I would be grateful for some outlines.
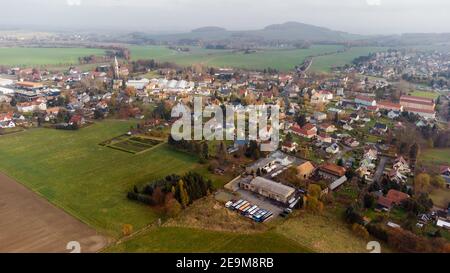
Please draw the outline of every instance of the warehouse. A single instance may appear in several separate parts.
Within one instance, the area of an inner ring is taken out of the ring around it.
[[[295,193],[295,189],[293,188],[262,177],[257,177],[250,181],[241,181],[238,186],[243,189],[257,193],[265,197],[287,204],[290,199]]]

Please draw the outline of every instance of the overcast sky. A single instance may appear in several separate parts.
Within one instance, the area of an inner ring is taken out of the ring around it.
[[[83,29],[87,30],[114,29],[130,31],[165,32],[181,32],[204,26],[220,26],[232,30],[258,29],[270,24],[296,21],[359,34],[387,34],[413,32],[450,32],[450,0],[444,0],[10,0],[0,0],[0,28],[15,27],[66,29]]]

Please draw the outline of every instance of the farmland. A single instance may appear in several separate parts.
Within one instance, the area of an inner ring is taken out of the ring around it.
[[[450,149],[446,148],[448,149],[429,149],[422,152],[420,156],[420,162],[426,165],[450,165]]]
[[[6,174],[47,199],[54,204],[100,231],[114,237],[119,237],[123,224],[132,224],[136,230],[145,226],[155,220],[158,214],[149,207],[128,201],[125,193],[136,184],[141,184],[174,173],[180,174],[199,167],[195,157],[174,150],[164,144],[158,146],[148,152],[137,154],[127,153],[99,145],[103,141],[119,135],[128,130],[134,122],[122,121],[104,121],[77,131],[62,131],[46,129],[35,129],[12,135],[0,136],[0,171]]]
[[[354,47],[342,52],[337,53],[316,57],[313,59],[313,63],[310,69],[313,72],[322,72],[327,73],[331,71],[333,67],[338,67],[343,66],[347,64],[351,64],[353,60],[361,56],[365,56],[373,53],[387,50],[387,48],[379,47]]]
[[[6,48],[0,48],[0,65],[21,66],[28,66],[32,65],[36,66],[53,65],[64,65],[77,64],[79,63],[78,58],[84,56],[97,55],[99,56],[104,54],[104,50],[88,48],[38,48],[24,47]]]
[[[191,48],[191,52],[178,52],[164,47],[154,46],[143,47],[137,46],[130,47],[132,59],[154,59],[161,62],[173,62],[182,66],[187,66],[195,64],[200,64],[217,67],[232,67],[250,69],[264,69],[269,67],[285,71],[292,69],[297,65],[301,64],[307,57],[320,55],[328,53],[333,53],[343,48],[341,46],[327,45],[315,45],[308,49],[293,49],[289,50],[271,49],[264,49],[254,53],[246,54],[242,52],[234,52],[227,50],[210,50],[198,48]]]

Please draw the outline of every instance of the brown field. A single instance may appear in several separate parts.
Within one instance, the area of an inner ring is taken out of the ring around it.
[[[65,248],[69,241],[78,241],[81,246],[81,252],[97,252],[107,245],[108,239],[102,236],[98,235],[96,231],[53,205],[41,197],[10,178],[0,173],[0,253],[34,253],[38,252],[51,253],[71,252]]]

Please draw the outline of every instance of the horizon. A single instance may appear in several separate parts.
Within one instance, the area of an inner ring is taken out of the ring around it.
[[[7,2],[2,4],[8,12],[0,17],[0,29],[10,28],[15,29],[52,31],[143,32],[157,34],[170,34],[188,32],[195,29],[207,26],[216,26],[235,31],[261,29],[269,25],[287,22],[298,22],[344,32],[363,35],[386,35],[410,33],[450,33],[450,20],[447,15],[450,8],[450,3],[443,0],[432,0],[422,4],[419,0],[408,1],[402,0],[352,0],[336,1],[322,0],[316,1],[308,0],[296,1],[288,0],[278,3],[269,0],[259,1],[250,0],[243,3],[233,0],[237,3],[210,2],[186,0],[154,1],[149,3],[141,0],[126,1],[126,3],[115,0],[92,0],[88,2],[84,0],[19,0],[11,3]],[[33,7],[23,11],[23,6]],[[234,18],[230,20],[230,13],[233,12]],[[38,12],[42,16],[35,16]],[[86,21],[87,16],[90,20]]]

